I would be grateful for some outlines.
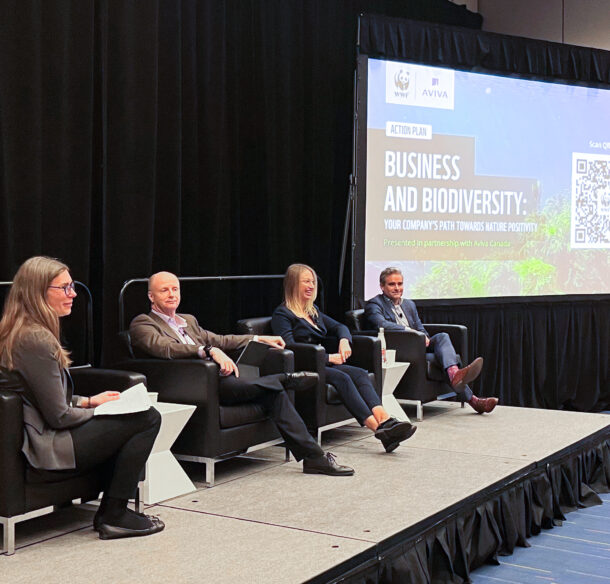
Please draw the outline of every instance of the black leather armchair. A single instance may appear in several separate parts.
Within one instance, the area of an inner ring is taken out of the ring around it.
[[[354,418],[343,404],[334,387],[326,382],[325,366],[326,362],[326,351],[322,346],[304,343],[294,343],[285,347],[294,352],[294,366],[296,371],[310,371],[318,373],[319,381],[314,392],[298,392],[295,401],[296,409],[304,420],[310,432],[317,437],[318,443],[321,443],[321,435],[323,431],[338,427],[353,422]],[[352,353],[349,364],[363,368],[368,371],[374,386],[380,395],[382,381],[381,358],[381,346],[379,340],[373,337],[358,336],[353,338]],[[271,317],[257,317],[239,320],[237,324],[237,331],[242,334],[272,335]]]
[[[63,479],[56,473],[29,468],[21,451],[23,440],[23,404],[19,393],[23,383],[17,375],[0,371],[0,522],[3,526],[3,550],[8,556],[15,552],[15,527],[16,523],[52,512],[57,508],[78,499],[83,503],[97,498],[104,489],[104,478],[100,467],[76,477]],[[70,369],[75,386],[75,394],[90,396],[106,390],[122,390],[141,382],[146,382],[145,377],[136,373],[96,369],[86,367]],[[136,507],[141,510],[140,498],[136,496]]]
[[[448,382],[446,374],[435,362],[433,354],[426,352],[425,335],[415,330],[403,331],[384,331],[387,349],[396,349],[396,361],[409,362],[410,366],[395,390],[394,395],[399,402],[415,404],[417,408],[416,418],[419,422],[423,419],[423,404],[435,400],[455,397],[456,393]],[[467,329],[464,325],[446,324],[423,324],[430,336],[444,331],[449,335],[455,349],[463,364],[468,364],[468,348]],[[372,329],[365,317],[363,308],[346,312],[346,322],[353,334],[370,335],[378,335],[377,331]]]
[[[167,360],[152,358],[133,349],[128,331],[123,331],[120,335],[125,353],[125,358],[113,366],[117,368],[140,372],[146,375],[149,392],[158,392],[160,402],[196,405],[196,409],[172,447],[172,451],[177,459],[206,464],[206,486],[213,487],[215,478],[215,464],[223,460],[283,442],[274,424],[259,404],[249,403],[226,406],[220,404],[218,394],[218,366],[215,362],[198,359],[183,359]],[[261,369],[261,375],[294,371],[294,361],[291,351],[270,349]]]

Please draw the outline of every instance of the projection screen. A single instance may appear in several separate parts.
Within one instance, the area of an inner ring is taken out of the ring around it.
[[[356,239],[355,290],[358,297],[370,298],[379,292],[378,273],[387,266],[398,266],[404,274],[405,297],[433,299],[609,293],[610,285],[610,90],[501,76],[369,58],[362,54],[359,58],[357,101],[357,148],[356,159],[358,231]]]

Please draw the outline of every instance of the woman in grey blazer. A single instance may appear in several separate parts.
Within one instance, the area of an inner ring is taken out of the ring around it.
[[[160,427],[160,415],[154,408],[134,414],[93,417],[95,407],[119,397],[118,392],[109,391],[90,397],[73,396],[67,368],[70,364],[69,354],[61,345],[59,339],[59,318],[70,314],[76,293],[67,266],[52,258],[38,256],[29,259],[19,268],[6,301],[0,325],[0,366],[18,374],[23,383],[24,435],[23,452],[31,468],[60,472],[63,476],[82,473],[103,463],[109,463],[110,474],[100,507],[94,519],[94,526],[102,539],[147,535],[163,530],[164,524],[158,519],[128,510],[127,501],[133,494]]]

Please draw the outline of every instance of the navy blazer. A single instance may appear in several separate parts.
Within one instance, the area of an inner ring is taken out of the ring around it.
[[[271,326],[274,334],[282,337],[287,344],[298,342],[314,344],[322,344],[329,352],[335,352],[338,340],[345,338],[352,342],[352,337],[350,331],[345,325],[320,312],[317,306],[318,316],[313,320],[318,328],[311,325],[306,319],[298,317],[283,304],[276,308],[272,316]]]
[[[396,322],[396,317],[392,305],[392,300],[382,293],[367,301],[365,308],[365,316],[369,323],[378,329],[382,327],[386,330],[394,331],[401,331],[405,330],[404,326]],[[420,320],[414,301],[407,299],[402,299],[401,308],[408,320],[412,328],[429,336]]]

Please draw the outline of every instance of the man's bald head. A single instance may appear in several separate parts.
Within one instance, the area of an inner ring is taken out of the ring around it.
[[[151,275],[148,280],[148,296],[151,302],[151,308],[156,311],[167,315],[173,318],[180,303],[180,284],[177,276],[170,272],[162,271]]]
[[[148,279],[148,291],[155,285],[155,281],[163,281],[167,279],[174,279],[178,282],[178,279],[176,275],[170,272],[165,271],[161,271],[151,275]]]

